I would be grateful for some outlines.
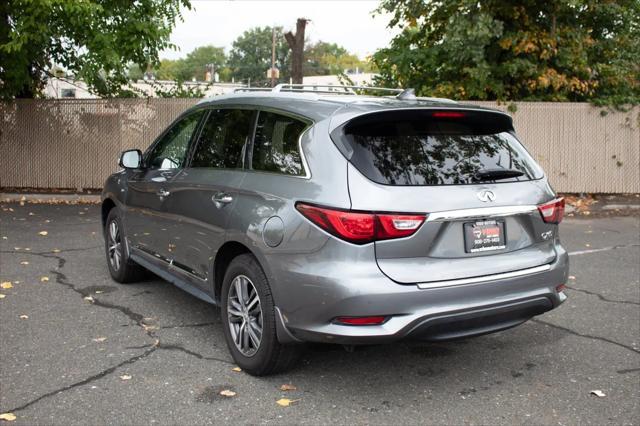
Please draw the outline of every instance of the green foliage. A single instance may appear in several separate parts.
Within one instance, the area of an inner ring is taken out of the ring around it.
[[[401,31],[388,48],[381,49],[372,57],[381,74],[378,84],[414,87],[420,95],[449,97],[459,99],[537,101],[589,101],[601,105],[638,104],[640,100],[640,4],[637,0],[522,0],[514,1],[492,0],[442,0],[438,1],[382,0],[378,11],[393,13],[388,27],[399,27]]]
[[[133,65],[130,65],[127,74],[127,76],[130,81],[136,81],[144,78],[144,72],[139,65],[135,64],[131,64]]]
[[[253,85],[266,85],[270,81],[267,77],[267,70],[271,67],[272,27],[257,27],[246,31],[233,42],[229,56],[227,65],[231,68],[236,81],[251,79]],[[280,71],[280,80],[284,81],[288,81],[290,74],[290,51],[283,34],[283,27],[275,27],[276,31],[276,58],[275,62],[276,66]]]
[[[306,45],[304,56],[305,61],[303,69],[304,75],[327,75],[344,73],[347,70],[354,70],[357,68],[361,71],[371,71],[371,66],[368,62],[360,60],[357,55],[351,54],[343,47],[335,43],[330,43],[319,41],[314,44]]]
[[[0,4],[0,98],[35,97],[42,89],[47,71],[53,65],[59,65],[87,83],[92,91],[102,96],[118,96],[127,80],[129,64],[134,63],[144,69],[148,63],[157,63],[159,51],[173,46],[169,42],[169,36],[176,19],[181,19],[180,7],[190,8],[190,0],[138,0],[134,1],[112,0],[3,0]]]
[[[214,72],[219,72],[220,68],[226,63],[226,57],[224,52],[224,48],[208,45],[197,47],[184,58],[174,60],[162,59],[157,67],[154,68],[155,77],[159,80],[171,80],[181,82],[195,80],[204,82],[208,64],[214,64]]]

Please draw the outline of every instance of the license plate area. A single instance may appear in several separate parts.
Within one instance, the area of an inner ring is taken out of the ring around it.
[[[465,251],[468,253],[473,253],[497,250],[505,249],[505,224],[504,220],[479,220],[479,221],[464,223],[464,229]]]

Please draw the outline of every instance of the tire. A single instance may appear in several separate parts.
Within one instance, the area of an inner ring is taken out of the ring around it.
[[[120,283],[132,283],[140,280],[144,277],[145,269],[130,259],[124,246],[125,242],[124,230],[121,219],[116,208],[112,208],[108,214],[104,231],[105,247],[105,251],[108,269],[113,280]],[[119,253],[119,260],[114,260],[115,252]],[[115,236],[114,233],[114,225],[115,227]]]
[[[225,338],[231,354],[238,366],[251,375],[260,376],[274,374],[288,370],[295,364],[301,351],[301,345],[283,345],[277,340],[276,327],[275,308],[268,281],[261,267],[255,258],[249,254],[242,254],[233,259],[226,271],[222,287],[221,304],[221,316]],[[258,335],[257,330],[261,324],[262,332]],[[241,293],[245,293],[242,297],[238,297],[239,288]],[[245,331],[241,332],[242,324],[246,326]],[[255,339],[259,336],[259,343],[255,345]],[[255,303],[256,294],[259,299]],[[243,310],[247,305],[250,309]]]

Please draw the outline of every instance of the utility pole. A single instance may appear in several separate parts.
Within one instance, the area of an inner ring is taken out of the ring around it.
[[[276,42],[275,27],[273,27],[272,30],[272,47],[271,68],[271,87],[275,86],[275,52]]]
[[[285,34],[285,38],[291,50],[292,54],[291,77],[294,84],[303,84],[303,69],[304,43],[306,23],[311,20],[304,18],[298,18],[296,26],[296,34],[294,35],[290,31]]]

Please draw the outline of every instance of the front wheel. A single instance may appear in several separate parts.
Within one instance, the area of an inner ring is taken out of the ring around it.
[[[275,308],[267,279],[261,267],[253,256],[246,254],[234,258],[226,272],[222,289],[222,305],[221,314],[225,337],[231,354],[238,366],[250,374],[258,376],[272,374],[284,371],[292,367],[297,360],[301,348],[296,345],[281,345],[277,338],[276,329]]]
[[[129,259],[125,245],[126,243],[121,219],[116,208],[112,208],[107,217],[104,233],[106,258],[110,274],[113,279],[120,283],[129,283],[137,281],[143,278],[145,270],[141,266]]]

